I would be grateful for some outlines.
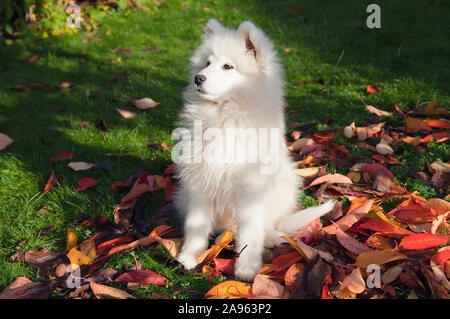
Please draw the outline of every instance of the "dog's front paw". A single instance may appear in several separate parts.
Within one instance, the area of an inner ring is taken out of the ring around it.
[[[192,254],[188,252],[181,252],[177,259],[184,267],[184,268],[188,270],[192,270],[197,266],[197,262],[196,257]]]
[[[245,281],[249,282],[253,281],[255,277],[258,273],[260,270],[262,266],[262,262],[260,261],[255,262],[251,263],[247,262],[239,262],[239,257],[236,263],[234,275],[238,278]]]

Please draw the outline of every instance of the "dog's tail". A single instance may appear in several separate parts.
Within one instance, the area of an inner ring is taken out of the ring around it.
[[[293,214],[286,215],[278,222],[277,226],[277,230],[283,233],[288,236],[290,236],[296,233],[315,219],[324,215],[330,212],[334,207],[337,201],[331,200],[319,206],[312,207],[305,209]]]

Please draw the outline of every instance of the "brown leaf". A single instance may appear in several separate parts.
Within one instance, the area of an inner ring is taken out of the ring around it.
[[[270,277],[266,275],[258,274],[254,279],[252,287],[252,293],[256,296],[267,298],[282,298],[284,291],[284,287],[270,278]]]
[[[130,299],[135,299],[137,298],[124,291],[119,289],[100,284],[94,283],[96,282],[91,281],[90,284],[91,289],[97,299],[125,299],[132,298]]]
[[[305,278],[304,274],[305,266],[303,263],[295,263],[288,269],[284,277],[284,279],[286,287],[291,294],[293,294],[298,290],[300,289],[303,284],[303,282]]]
[[[125,119],[129,119],[134,118],[138,116],[138,114],[130,111],[128,110],[116,108],[116,109],[122,117],[127,118]]]
[[[0,150],[4,150],[7,147],[15,141],[13,140],[8,136],[6,134],[0,133]]]
[[[27,277],[18,277],[15,281],[8,285],[0,294],[0,299],[46,299],[50,297],[57,285],[57,283],[53,281],[35,282],[30,281]]]
[[[372,251],[362,253],[356,258],[355,265],[362,268],[367,268],[370,264],[374,264],[381,265],[393,261],[397,260],[408,259],[408,257],[400,253],[395,250],[378,250]]]

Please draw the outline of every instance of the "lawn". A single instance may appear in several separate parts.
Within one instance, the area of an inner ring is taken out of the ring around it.
[[[182,91],[189,82],[189,57],[201,41],[202,27],[208,19],[214,17],[230,27],[237,27],[243,20],[249,20],[261,27],[274,42],[285,70],[287,113],[287,122],[315,123],[314,131],[324,130],[326,122],[333,129],[341,129],[353,122],[358,126],[365,126],[373,118],[360,100],[389,112],[394,103],[404,110],[419,99],[421,105],[439,99],[440,105],[450,109],[450,30],[448,23],[449,1],[377,1],[382,11],[381,29],[369,29],[365,26],[367,5],[374,1],[180,1],[165,1],[155,10],[132,9],[109,12],[101,21],[98,31],[43,38],[27,33],[15,40],[0,38],[0,131],[13,139],[14,143],[0,153],[0,291],[20,275],[35,281],[39,280],[38,270],[24,263],[10,262],[10,257],[17,252],[45,248],[53,250],[65,249],[68,227],[82,240],[91,237],[97,230],[78,225],[80,219],[103,215],[113,221],[113,208],[127,192],[112,191],[110,186],[116,181],[125,181],[140,166],[150,174],[160,175],[171,164],[170,151],[150,148],[149,144],[173,144],[170,138],[172,130],[177,127],[177,112],[182,106]],[[226,276],[219,276],[212,282],[197,274],[186,274],[165,250],[154,245],[140,248],[112,257],[105,266],[118,270],[133,266],[138,259],[143,261],[142,268],[155,271],[169,278],[173,284],[161,287],[152,285],[132,292],[138,298],[151,298],[156,293],[171,295],[176,292],[174,298],[199,298],[216,283],[225,280]],[[406,166],[392,166],[391,170],[399,182],[427,199],[445,197],[447,191],[430,186],[410,176],[410,172],[427,170],[427,163],[450,161],[450,147],[448,143],[430,143],[422,154],[410,145],[394,147],[394,154]],[[49,162],[53,155],[63,151],[72,151],[75,155],[73,161],[96,163],[108,160],[116,164],[112,169],[76,172],[65,166],[69,161]],[[147,218],[153,217],[163,202],[164,192],[160,190],[141,199],[136,208]],[[162,104],[146,110],[139,110],[130,105],[129,100],[149,97]],[[76,191],[79,179],[90,176],[100,182],[97,186],[81,192]],[[52,170],[57,177],[59,185],[46,194],[42,192]],[[13,90],[16,85],[39,81],[44,87],[37,89]],[[126,120],[117,112],[117,108],[131,110],[140,116]],[[308,206],[316,201],[307,190],[299,200]],[[367,84],[377,85],[381,92],[371,95],[365,93]],[[107,133],[95,127],[101,119],[107,124]],[[64,297],[69,291],[61,289],[54,292],[53,297]],[[368,155],[365,149],[352,150],[354,156]],[[355,144],[354,140],[340,137],[339,144]],[[77,84],[68,88],[57,88],[63,81]],[[298,84],[312,79],[322,79],[323,83]],[[112,154],[134,153],[140,156],[108,156]],[[403,126],[402,120],[392,119],[391,125]],[[27,60],[38,53],[40,58],[32,63]],[[91,123],[83,129],[78,126],[86,121]],[[334,171],[344,174],[348,173],[332,167]],[[175,227],[178,221],[170,220]]]

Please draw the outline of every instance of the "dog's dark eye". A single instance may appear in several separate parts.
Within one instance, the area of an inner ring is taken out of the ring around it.
[[[224,70],[228,70],[233,69],[233,66],[229,64],[224,64],[223,67]]]
[[[210,61],[207,61],[206,66],[209,66],[210,65]]]

